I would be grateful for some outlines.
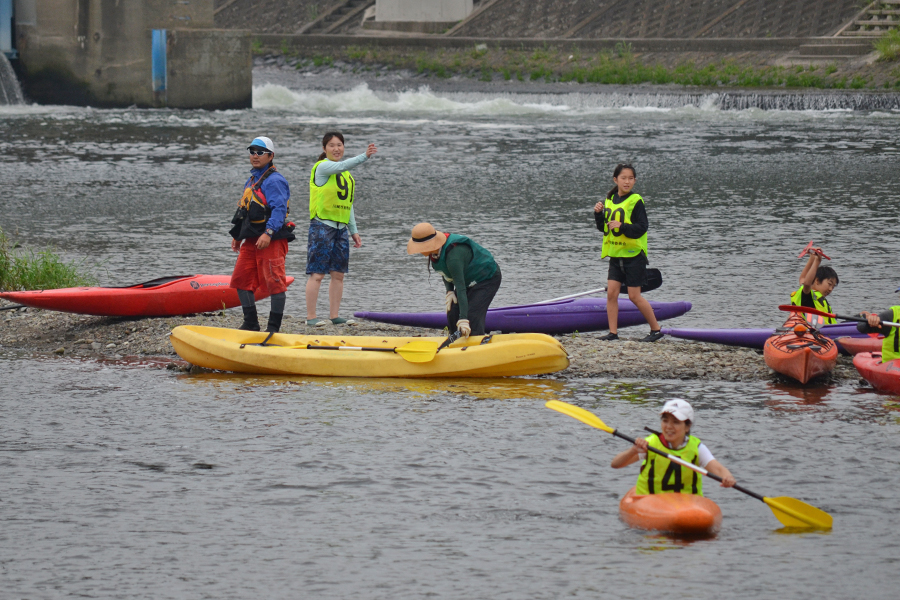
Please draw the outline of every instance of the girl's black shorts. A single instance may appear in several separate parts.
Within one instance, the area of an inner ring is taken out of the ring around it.
[[[608,280],[616,281],[622,284],[626,287],[640,287],[644,284],[646,271],[648,263],[647,256],[642,253],[634,257],[610,257],[610,262],[608,272]]]

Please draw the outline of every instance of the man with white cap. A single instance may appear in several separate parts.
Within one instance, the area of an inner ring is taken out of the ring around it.
[[[289,211],[290,191],[287,181],[274,167],[275,145],[269,137],[260,136],[253,139],[248,149],[250,153],[251,174],[244,187],[244,191],[232,222],[234,226],[229,232],[233,239],[231,245],[233,251],[239,254],[231,279],[230,287],[237,289],[245,318],[239,329],[259,331],[260,327],[255,302],[255,291],[260,288],[271,295],[271,307],[266,332],[279,332],[283,317],[287,287],[285,261],[289,242],[295,239],[293,232],[294,224],[286,221]]]
[[[633,446],[615,456],[610,465],[614,468],[623,468],[641,459],[641,468],[635,491],[636,495],[663,493],[685,493],[702,495],[702,477],[697,472],[673,462],[662,456],[647,451],[650,446],[704,468],[721,478],[723,487],[732,487],[736,482],[730,471],[715,459],[707,447],[696,437],[689,434],[694,420],[694,412],[690,404],[682,399],[669,399],[661,410],[661,431],[645,438],[637,438]]]

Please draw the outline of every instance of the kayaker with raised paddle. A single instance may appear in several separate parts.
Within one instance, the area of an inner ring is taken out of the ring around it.
[[[441,275],[446,288],[445,303],[450,334],[458,331],[463,338],[473,335],[484,335],[486,315],[491,302],[499,289],[502,277],[499,267],[490,252],[464,235],[443,233],[437,230],[429,223],[420,223],[413,228],[407,247],[408,254],[421,254],[428,257],[428,265]]]
[[[897,361],[900,365],[900,327],[883,326],[881,322],[900,322],[900,306],[893,306],[879,313],[860,313],[867,318],[867,323],[859,323],[856,328],[863,333],[876,333],[884,335],[881,353],[881,362],[886,363],[890,361]],[[900,292],[899,288],[894,292]]]
[[[308,277],[305,292],[307,308],[307,326],[318,326],[352,324],[352,320],[340,317],[339,312],[342,299],[345,274],[349,272],[349,239],[353,239],[355,249],[362,245],[355,218],[355,181],[349,170],[363,163],[377,152],[375,144],[368,144],[366,152],[346,160],[342,160],[345,151],[344,138],[341,132],[334,131],[324,134],[322,141],[323,150],[312,169],[309,182],[310,196],[310,223],[309,228],[306,273]],[[316,307],[321,284],[326,274],[330,274],[329,295],[329,319],[317,318]]]
[[[795,306],[802,306],[830,313],[834,312],[826,299],[839,283],[838,275],[831,266],[821,266],[822,259],[827,257],[820,247],[812,247],[811,244],[801,253],[801,257],[809,251],[809,257],[805,266],[799,277],[800,288],[791,294],[791,304]],[[807,314],[806,318],[814,327],[818,328],[827,324],[833,324],[837,322],[834,318]]]
[[[694,419],[694,411],[687,401],[680,399],[669,399],[661,410],[660,434],[655,433],[645,438],[637,438],[632,447],[616,455],[610,464],[614,468],[623,468],[641,459],[641,469],[638,477],[635,494],[642,495],[664,493],[684,493],[702,495],[702,478],[698,473],[647,450],[651,446],[693,464],[700,466],[722,479],[721,487],[733,487],[736,482],[730,471],[715,459],[706,445],[690,433]]]
[[[261,136],[254,139],[248,148],[250,154],[251,174],[244,187],[244,191],[232,220],[233,226],[229,233],[232,237],[231,247],[234,252],[239,253],[229,286],[236,289],[241,303],[244,319],[239,329],[259,332],[260,328],[254,293],[259,287],[271,294],[271,306],[266,332],[279,332],[283,318],[287,286],[285,262],[289,242],[294,240],[294,223],[287,221],[290,199],[290,190],[287,181],[274,167],[275,146],[270,138]]]
[[[650,334],[640,340],[644,342],[654,342],[664,337],[651,305],[641,294],[641,287],[644,283],[648,263],[647,250],[647,234],[649,223],[643,198],[632,190],[636,182],[636,170],[631,164],[618,164],[614,170],[613,179],[615,185],[603,201],[597,202],[594,207],[595,225],[603,234],[601,258],[610,257],[608,272],[607,299],[606,307],[610,333],[597,339],[605,341],[618,340],[617,330],[618,322],[618,300],[622,285],[626,286],[629,299],[639,310],[650,326]]]

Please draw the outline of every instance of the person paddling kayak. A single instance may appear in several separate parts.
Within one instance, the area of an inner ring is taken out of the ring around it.
[[[376,144],[369,144],[365,153],[343,161],[344,150],[344,136],[339,132],[328,132],[323,137],[322,144],[323,150],[312,169],[309,182],[310,196],[310,223],[309,228],[306,273],[309,277],[306,284],[307,326],[338,325],[352,323],[349,319],[340,317],[339,312],[342,298],[345,274],[349,272],[349,239],[353,239],[355,249],[362,245],[355,218],[355,181],[349,170],[363,163],[377,152]],[[316,306],[321,283],[326,274],[330,274],[329,295],[329,319],[316,318]]]
[[[839,279],[835,270],[829,266],[821,266],[822,259],[825,255],[820,247],[810,248],[810,255],[804,268],[799,277],[800,288],[791,294],[791,305],[811,308],[830,313],[834,312],[826,299],[839,283]],[[834,318],[808,314],[804,316],[814,327],[819,328],[823,325],[837,323]]]
[[[732,487],[737,482],[729,470],[716,460],[706,445],[690,433],[694,419],[694,411],[687,401],[680,399],[669,399],[660,411],[661,418],[660,433],[636,439],[633,446],[615,456],[611,463],[612,468],[623,468],[641,459],[641,469],[638,477],[635,494],[640,495],[667,493],[684,493],[702,495],[702,476],[695,471],[679,465],[646,449],[651,446],[706,469],[722,479],[721,487]]]
[[[881,353],[881,362],[897,361],[900,366],[900,328],[889,326],[883,326],[881,322],[900,322],[900,306],[893,306],[879,313],[860,313],[867,318],[867,323],[859,323],[856,328],[862,333],[876,333],[884,335]],[[899,288],[894,292],[900,292]]]
[[[501,272],[491,253],[464,235],[438,232],[430,223],[420,223],[413,228],[407,247],[408,254],[421,254],[429,258],[429,267],[441,274],[446,289],[445,305],[450,333],[458,331],[463,338],[473,335],[484,335],[486,313],[501,284]]]
[[[250,153],[251,174],[244,187],[244,191],[232,221],[233,226],[229,233],[232,237],[231,247],[233,251],[239,253],[230,282],[230,288],[236,288],[245,318],[239,329],[259,332],[260,328],[254,293],[258,287],[268,291],[271,296],[271,307],[266,332],[279,332],[283,318],[287,285],[285,261],[288,250],[288,243],[294,240],[294,223],[287,221],[290,199],[290,190],[287,182],[274,166],[275,146],[270,138],[262,136],[253,139],[248,149]]]

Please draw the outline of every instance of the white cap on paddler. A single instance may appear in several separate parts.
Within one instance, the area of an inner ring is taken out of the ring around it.
[[[264,148],[273,153],[274,155],[275,149],[274,144],[270,138],[263,136],[259,136],[254,138],[247,150],[254,147]]]
[[[671,414],[681,421],[690,420],[693,424],[694,418],[694,413],[690,404],[685,400],[675,398],[677,399],[671,399],[666,402],[660,411],[660,415],[667,413]]]

